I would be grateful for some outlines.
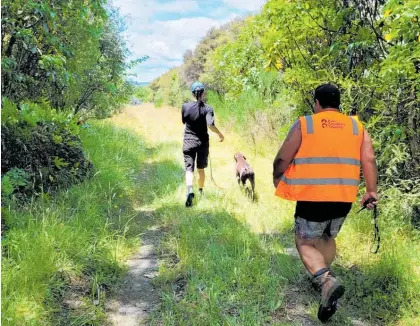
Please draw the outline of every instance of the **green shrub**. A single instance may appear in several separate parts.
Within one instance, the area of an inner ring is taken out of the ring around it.
[[[24,189],[28,186],[29,182],[30,176],[25,170],[19,168],[13,167],[1,177],[2,196],[8,197],[12,195],[12,194],[20,189]]]
[[[1,152],[2,157],[1,162],[2,183],[5,187],[2,192],[3,199],[10,198],[13,194],[17,194],[19,198],[29,197],[35,194],[52,192],[60,188],[67,187],[74,183],[79,182],[90,175],[92,171],[92,165],[85,157],[79,136],[78,137],[79,128],[76,124],[74,119],[62,112],[58,113],[47,105],[40,105],[28,102],[21,103],[19,111],[15,104],[3,98],[1,137],[2,141]],[[27,180],[23,185],[23,179]]]
[[[178,74],[174,73],[172,76],[172,81],[168,100],[168,104],[175,107],[180,108],[183,104],[192,100],[192,96],[190,90],[186,88],[182,87]]]
[[[139,87],[136,92],[135,95],[135,96],[143,102],[152,102],[153,100],[153,91],[148,87]]]
[[[104,117],[116,111],[128,101],[133,88],[126,80],[126,72],[136,64],[147,59],[147,56],[131,62],[127,61],[129,53],[123,33],[124,29],[124,22],[118,11],[105,1],[97,2],[73,1],[70,7],[67,2],[58,2],[53,4],[49,1],[41,1],[3,0],[2,5],[2,45],[4,50],[1,56],[2,66],[1,73],[2,81],[1,90],[3,95],[19,104],[25,101],[40,103],[46,98],[52,108],[92,117]]]

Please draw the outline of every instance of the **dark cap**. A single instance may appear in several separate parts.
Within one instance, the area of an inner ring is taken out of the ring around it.
[[[324,108],[339,108],[340,104],[340,92],[338,88],[334,85],[332,84],[324,84],[319,86],[315,89],[314,101],[315,100],[319,100],[320,105]]]

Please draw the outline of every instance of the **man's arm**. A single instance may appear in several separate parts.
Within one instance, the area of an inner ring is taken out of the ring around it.
[[[209,106],[207,108],[206,118],[207,124],[210,130],[218,135],[219,137],[220,142],[223,142],[224,138],[223,134],[222,134],[216,126],[215,124],[214,113],[213,109]]]
[[[378,199],[377,192],[377,169],[374,151],[371,138],[366,130],[364,130],[363,139],[361,149],[361,161],[362,169],[364,177],[366,184],[366,192],[361,201],[362,205],[370,198]],[[367,208],[373,208],[373,205],[377,205],[377,200],[371,204],[367,204]]]
[[[208,126],[210,130],[217,134],[218,134],[220,142],[223,142],[224,138],[224,136],[218,129],[215,125],[210,125]]]
[[[280,180],[280,179],[294,158],[294,157],[299,149],[302,140],[300,120],[297,120],[292,127],[277,154],[274,160],[273,165],[273,183],[276,188]]]

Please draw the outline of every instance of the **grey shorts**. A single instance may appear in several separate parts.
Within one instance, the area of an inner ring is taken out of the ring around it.
[[[301,238],[306,240],[317,239],[322,237],[325,235],[329,237],[335,238],[339,232],[346,218],[346,217],[337,218],[329,220],[322,222],[316,222],[310,221],[296,216],[295,221],[295,234]]]

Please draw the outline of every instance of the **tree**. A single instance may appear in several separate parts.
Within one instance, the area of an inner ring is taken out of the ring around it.
[[[212,54],[216,49],[232,40],[239,29],[243,24],[243,19],[238,19],[225,24],[218,28],[211,28],[198,44],[194,50],[195,51],[187,50],[184,56],[184,63],[181,70],[181,74],[183,79],[182,82],[188,87],[194,82],[202,78],[205,73],[205,68]],[[207,86],[212,87],[212,84]]]
[[[128,53],[121,32],[125,29],[117,10],[108,6],[104,0],[93,0],[89,2],[78,0],[69,2],[57,1],[19,1],[4,0],[2,4],[2,95],[18,104],[25,100],[36,102],[46,99],[52,107],[58,110],[67,110],[71,112],[102,116],[110,113],[128,99],[130,88],[125,82],[126,61]]]
[[[27,183],[35,186],[33,191],[55,189],[62,185],[68,185],[74,180],[81,180],[90,173],[91,166],[86,162],[78,134],[79,128],[76,124],[76,116],[103,118],[110,115],[127,102],[134,88],[126,80],[126,69],[147,58],[141,58],[127,64],[128,51],[122,33],[126,27],[117,10],[108,5],[106,0],[41,1],[5,0],[2,4],[2,29],[1,33],[2,51],[2,129],[6,130],[2,138],[2,158],[2,176],[17,167],[23,170],[32,179]],[[43,151],[39,150],[39,139],[43,139]]]

